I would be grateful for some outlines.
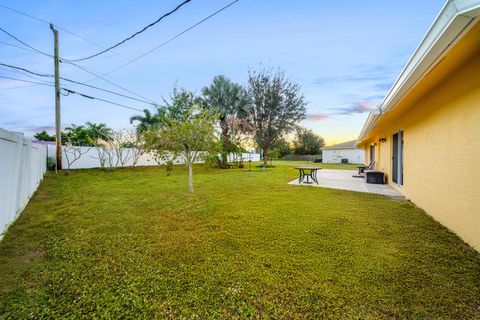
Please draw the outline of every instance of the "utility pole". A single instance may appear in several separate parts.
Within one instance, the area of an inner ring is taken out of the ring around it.
[[[50,27],[53,32],[54,36],[54,58],[55,92],[55,118],[56,140],[56,173],[58,170],[62,170],[62,164],[61,131],[61,127],[60,104],[60,96],[59,61],[58,34],[58,30],[56,30],[52,23]]]

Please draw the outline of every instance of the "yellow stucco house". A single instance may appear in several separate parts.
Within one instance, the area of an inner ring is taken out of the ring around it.
[[[385,172],[387,183],[437,220],[456,233],[475,248],[480,251],[480,0],[449,0],[446,4],[375,113],[370,114],[357,141],[357,147],[364,149],[366,162],[375,161],[375,169]]]

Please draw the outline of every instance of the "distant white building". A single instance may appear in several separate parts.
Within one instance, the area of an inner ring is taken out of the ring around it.
[[[324,163],[342,163],[343,158],[343,162],[363,164],[365,160],[365,152],[363,149],[359,149],[355,148],[356,139],[342,143],[330,146],[323,148],[322,158]]]

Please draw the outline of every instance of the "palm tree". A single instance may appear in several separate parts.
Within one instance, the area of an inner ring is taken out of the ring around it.
[[[86,129],[88,132],[88,134],[94,143],[97,143],[99,139],[100,140],[108,141],[112,140],[113,132],[114,131],[105,124],[106,123],[102,123],[96,124],[89,121],[87,122],[86,123]]]
[[[161,123],[162,115],[161,108],[157,108],[156,112],[157,113],[153,115],[151,111],[147,109],[143,109],[144,115],[135,115],[131,117],[130,118],[130,122],[132,125],[135,120],[139,123],[136,126],[137,134],[140,134],[139,135],[153,126],[158,124]]]
[[[229,151],[229,135],[232,128],[231,126],[232,122],[227,120],[234,118],[238,120],[234,123],[245,121],[249,113],[251,105],[251,100],[246,90],[240,85],[233,82],[223,75],[218,75],[213,79],[212,83],[209,87],[205,87],[202,91],[207,108],[211,110],[219,113],[219,122],[221,130],[223,147],[222,158],[222,163],[224,167],[228,167],[227,155]]]
[[[90,135],[88,130],[82,125],[78,125],[72,124],[68,127],[66,127],[64,132],[62,132],[62,144],[66,145],[87,146],[92,146],[94,142]]]

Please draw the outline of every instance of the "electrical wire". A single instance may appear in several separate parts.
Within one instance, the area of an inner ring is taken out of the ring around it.
[[[3,45],[12,47],[24,50],[29,52],[38,53],[36,50],[34,50],[20,46],[13,44],[2,41],[0,41],[0,44],[4,44]],[[50,58],[52,58],[54,57],[49,55]],[[43,53],[42,54],[43,56]]]
[[[235,0],[204,18],[181,32],[141,55],[133,59],[128,59],[129,61],[101,75],[89,70],[86,68],[66,59],[61,59],[62,62],[66,62],[91,74],[95,76],[95,78],[90,79],[83,82],[83,83],[92,81],[99,78],[111,84],[136,96],[144,99],[149,100],[156,105],[159,105],[152,100],[151,100],[139,95],[134,92],[114,83],[114,82],[104,78],[103,77],[119,70],[123,68],[166,45],[191,30],[225,10],[232,6],[241,0]],[[19,13],[25,15],[42,22],[48,23],[48,22],[13,9],[5,6],[1,4],[0,6]],[[15,36],[8,34],[21,43],[26,45],[36,51],[40,51],[28,45],[14,37]],[[45,54],[41,50],[40,53]],[[62,28],[56,26],[60,29]]]
[[[144,110],[136,108],[128,106],[115,102],[105,99],[85,94],[68,88],[62,87],[61,88],[61,89],[70,94],[76,94],[85,98],[87,98],[93,100],[97,100],[124,108],[141,112]],[[1,78],[18,81],[29,83],[54,87],[54,85],[40,82],[36,82],[22,79],[15,78],[3,76],[0,75],[0,79]]]
[[[89,80],[84,82],[88,82],[93,80],[99,78],[106,82],[134,95],[143,99],[150,101],[150,104],[157,106],[159,104],[154,101],[138,94],[126,88],[115,83],[94,72],[73,62],[60,58],[60,62],[65,62],[83,70],[84,71],[90,74],[95,76],[95,78]],[[19,39],[10,33],[4,30],[5,33],[17,41],[23,44],[29,48],[33,51],[50,57],[54,57],[53,56],[45,53],[29,45],[23,41]],[[29,49],[24,48],[24,49],[29,50]]]
[[[159,106],[157,105],[159,104],[154,101],[136,93],[130,90],[111,81],[103,77],[103,75],[100,75],[82,66],[70,61],[66,60],[61,60],[61,62],[64,62],[72,65],[96,77],[78,84],[86,84],[86,82],[88,82],[98,78],[125,91],[130,93],[138,97],[149,101],[148,103],[155,106]]]
[[[32,85],[18,86],[12,87],[0,88],[0,90],[4,90],[17,89],[26,88],[30,87],[37,86],[36,84],[30,84]]]
[[[60,77],[62,80],[81,85],[91,88],[109,93],[116,95],[133,100],[156,106],[157,104],[152,103],[148,101],[139,99],[106,89],[101,88],[91,85],[63,77]],[[48,77],[53,79],[54,75],[48,74],[44,74],[36,72],[20,67],[7,64],[3,63],[0,63],[0,66],[11,68],[14,70],[27,72],[31,74],[43,77]]]
[[[22,79],[14,78],[0,75],[0,78],[8,79],[10,80],[21,81],[23,82],[35,84],[49,86],[54,87],[54,84],[50,84],[45,82],[38,82]]]
[[[45,74],[36,72],[20,67],[7,64],[3,63],[0,62],[0,66],[2,66],[10,68],[17,70],[19,70],[35,75],[43,77],[54,77],[54,75],[49,74]]]
[[[121,45],[147,30],[147,29],[152,27],[157,24],[165,18],[171,15],[177,11],[183,6],[191,1],[192,0],[185,0],[174,8],[174,9],[166,13],[156,20],[130,36],[112,46],[109,47],[97,53],[83,58],[75,59],[69,59],[69,61],[76,62],[87,60],[96,57],[109,51]]]
[[[137,108],[131,107],[121,104],[108,100],[101,98],[89,95],[76,91],[64,87],[60,88],[64,90],[70,94],[76,94],[88,99],[97,100],[114,105],[124,108],[141,112],[143,112],[143,110]]]
[[[225,10],[232,6],[240,0],[236,0],[231,2],[227,5],[214,12],[196,23],[192,25],[183,31],[165,41],[153,48],[139,56],[138,56],[123,64],[107,72],[102,74],[103,77],[117,71],[129,65],[134,62],[155,51],[169,43],[191,30]],[[90,81],[92,80],[87,80]]]
[[[84,41],[102,49],[106,49],[106,47],[100,44],[81,36],[65,28],[41,18],[36,17],[27,13],[20,11],[4,5],[0,3],[0,7],[2,7],[6,9],[16,13],[30,18],[37,21],[44,23],[48,25],[53,24],[56,28],[61,30]],[[114,51],[112,51],[112,52],[121,57],[127,60],[131,60],[129,58],[121,54]]]
[[[13,35],[4,29],[0,27],[0,31],[1,31],[17,41],[27,47],[39,53],[47,56],[51,57],[53,56],[49,54],[35,48],[24,42]]]

